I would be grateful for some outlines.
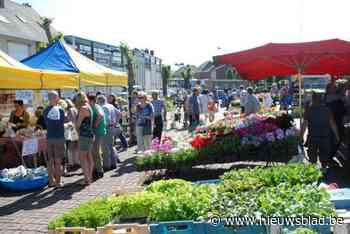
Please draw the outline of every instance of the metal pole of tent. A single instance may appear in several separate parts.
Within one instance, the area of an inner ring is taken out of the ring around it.
[[[299,116],[300,120],[300,126],[299,126],[301,129],[303,116],[302,107],[302,76],[301,71],[302,70],[298,69],[298,73],[297,77],[298,75],[299,89],[299,108],[300,118]]]

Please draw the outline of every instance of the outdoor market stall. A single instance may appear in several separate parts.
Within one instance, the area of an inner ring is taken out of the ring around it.
[[[79,86],[127,86],[128,80],[126,73],[116,71],[100,65],[86,57],[67,45],[59,39],[58,41],[30,57],[23,60],[22,62],[30,67],[38,69],[46,69],[58,71],[65,71],[79,73]]]
[[[34,156],[34,167],[37,167],[36,155],[45,151],[46,147],[46,140],[45,133],[41,131],[34,131],[34,128],[28,127],[19,131],[15,134],[12,130],[10,124],[4,123],[4,119],[1,119],[1,130],[3,133],[0,137],[1,154],[0,163],[1,174],[0,179],[0,184],[6,188],[23,190],[42,187],[47,183],[47,179],[46,170],[42,168],[30,170],[26,168],[24,157]],[[0,85],[1,93],[4,97],[1,98],[1,102],[9,103],[14,101],[14,94],[5,90],[18,90],[16,91],[29,90],[56,89],[74,89],[78,87],[78,76],[76,73],[51,71],[34,69],[20,63],[4,53],[0,50]],[[6,115],[5,109],[1,111],[2,116]],[[17,167],[22,164],[21,168]]]
[[[46,70],[48,69],[40,70],[31,68],[17,61],[6,54],[0,50],[0,89],[14,90],[19,89],[59,89],[57,88],[66,89],[74,89],[78,87],[78,78],[77,74],[69,72],[61,72]]]
[[[33,69],[17,61],[0,50],[0,84],[1,94],[4,95],[3,101],[7,103],[11,108],[16,95],[5,90],[23,90],[57,89],[61,88],[68,89],[73,89],[78,87],[78,75],[70,72],[60,72],[54,71]],[[0,144],[3,148],[3,154],[1,159],[0,168],[17,166],[21,164],[21,151],[23,142],[23,138],[18,137],[14,140],[8,136],[5,138],[0,138]],[[42,152],[45,147],[45,140],[40,138],[40,148]],[[8,108],[5,108],[1,110],[2,115],[6,115],[5,109],[8,110]]]
[[[251,49],[238,52],[215,56],[214,59],[217,64],[230,64],[239,72],[241,77],[247,80],[259,80],[278,75],[283,76],[289,76],[297,74],[299,82],[299,106],[301,109],[302,103],[302,75],[311,75],[328,74],[336,78],[340,76],[350,74],[350,42],[338,39],[311,42],[293,43],[271,43]]]

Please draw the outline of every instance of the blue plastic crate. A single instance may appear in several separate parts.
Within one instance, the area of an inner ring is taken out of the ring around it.
[[[265,234],[269,233],[268,229],[264,226],[245,226],[234,228],[225,227],[223,224],[217,225],[219,226],[214,226],[208,223],[203,223],[205,222],[198,223],[191,221],[175,221],[173,222],[163,222],[155,224],[150,224],[150,234]]]
[[[215,226],[212,225],[208,223],[205,223],[206,234],[265,234],[269,233],[269,229],[265,226],[253,225],[248,226],[232,227],[226,227],[222,224]]]
[[[175,221],[171,222],[162,222],[155,224],[151,224],[150,227],[150,234],[205,234],[205,227],[201,224],[203,223],[195,223],[192,221]]]
[[[222,180],[220,179],[213,179],[209,180],[202,180],[193,182],[193,184],[199,185],[206,184],[218,184],[222,183]]]
[[[298,228],[304,227],[305,228],[311,229],[317,233],[320,234],[332,234],[331,227],[330,225],[309,225],[307,226],[285,226],[281,227],[281,233],[279,234],[287,234],[291,231],[296,230]]]
[[[328,192],[331,196],[330,200],[333,202],[337,210],[338,209],[350,209],[350,189],[348,188],[343,188],[345,189],[341,189],[327,190]]]

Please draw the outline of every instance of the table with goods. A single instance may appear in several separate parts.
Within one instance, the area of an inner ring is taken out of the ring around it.
[[[180,179],[162,180],[153,183],[145,187],[143,191],[131,194],[98,198],[83,204],[76,208],[51,221],[47,227],[52,231],[83,227],[93,231],[97,230],[101,233],[111,233],[112,227],[120,227],[131,226],[130,221],[147,228],[135,233],[149,233],[153,234],[168,233],[268,233],[290,233],[331,233],[333,222],[337,214],[329,192],[321,185],[322,173],[316,166],[299,163],[267,167],[257,167],[230,171],[221,176],[215,183],[194,183]],[[281,218],[294,217],[308,217],[312,220],[323,220],[323,225],[297,225],[293,226],[285,224],[277,225],[246,225],[237,223],[231,226],[225,226],[222,222],[215,225],[209,222],[218,217],[224,218],[235,217],[249,217],[257,222],[269,217]]]
[[[48,182],[48,176],[46,168],[42,167],[43,166],[38,167],[38,155],[43,155],[46,149],[46,142],[45,131],[31,127],[21,129],[14,133],[9,124],[5,129],[3,136],[0,139],[0,145],[4,148],[1,155],[0,186],[3,188],[13,191],[24,191],[43,188]],[[30,162],[32,168],[27,167]]]

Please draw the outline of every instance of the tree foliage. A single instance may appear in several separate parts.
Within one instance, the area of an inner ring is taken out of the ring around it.
[[[231,69],[229,69],[226,73],[225,75],[227,76],[225,78],[229,80],[233,80],[235,77],[234,71]]]
[[[166,97],[167,95],[167,90],[168,82],[171,77],[171,67],[168,65],[162,65],[162,78],[163,92],[163,96]]]
[[[181,75],[185,82],[185,87],[186,89],[190,89],[191,87],[191,82],[190,82],[193,76],[193,72],[191,66],[187,65],[185,69],[183,70],[185,71],[181,71]]]
[[[64,34],[61,32],[52,33],[51,26],[54,20],[53,18],[41,17],[41,19],[38,23],[43,30],[44,30],[48,40],[50,44],[55,42],[63,38]],[[39,42],[38,47],[39,50],[47,47],[46,43],[40,43]]]

